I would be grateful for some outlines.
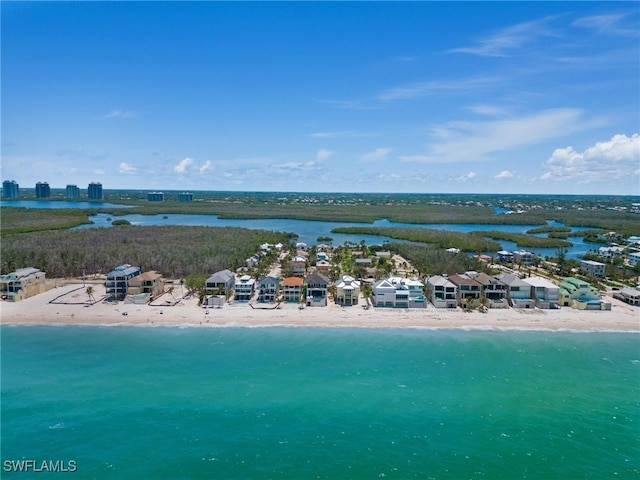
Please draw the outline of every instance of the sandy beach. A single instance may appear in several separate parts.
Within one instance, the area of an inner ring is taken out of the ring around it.
[[[99,301],[104,295],[104,285],[93,284],[96,303],[88,305],[85,285],[79,284],[67,284],[19,302],[0,302],[0,323],[5,324],[34,325],[91,325],[114,326],[134,325],[147,326],[250,327],[285,326],[290,327],[431,328],[466,329],[570,330],[581,331],[627,331],[640,332],[640,309],[611,298],[612,311],[582,311],[566,307],[555,310],[494,309],[487,312],[437,309],[430,305],[424,309],[407,309],[365,308],[361,306],[341,307],[331,303],[326,307],[300,308],[295,304],[281,304],[277,309],[253,308],[247,303],[226,304],[220,308],[202,309],[195,298],[180,298],[180,291],[174,295],[180,301],[172,306],[162,304],[174,300],[166,293],[151,306],[120,302],[112,304]]]

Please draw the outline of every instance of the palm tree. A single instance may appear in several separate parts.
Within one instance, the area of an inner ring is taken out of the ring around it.
[[[85,291],[89,299],[90,303],[95,303],[94,292],[94,290],[92,286],[88,286]]]
[[[482,296],[479,300],[480,306],[481,304],[482,310],[483,312],[487,312],[486,311],[490,302],[488,298],[484,296]]]

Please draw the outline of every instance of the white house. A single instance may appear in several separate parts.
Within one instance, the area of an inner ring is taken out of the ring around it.
[[[248,275],[242,275],[236,283],[235,288],[235,293],[234,297],[235,301],[250,301],[253,296],[255,289],[255,279]]]
[[[494,277],[506,285],[506,294],[511,306],[515,308],[534,308],[535,304],[535,300],[531,296],[531,285],[525,282],[515,275],[507,273],[503,273]]]
[[[581,271],[593,276],[602,277],[605,275],[605,271],[606,265],[600,262],[589,260],[580,260],[580,267]]]
[[[504,250],[502,250],[497,252],[498,257],[500,261],[509,263],[513,262],[514,257],[512,253],[508,251]]]
[[[525,250],[512,251],[513,255],[513,261],[522,265],[528,266],[533,264],[536,258],[534,254]]]
[[[426,278],[427,294],[430,302],[437,308],[457,308],[457,286],[451,282],[445,277],[438,275]]]
[[[533,277],[524,278],[523,281],[531,286],[531,296],[535,301],[538,308],[557,308],[559,301],[559,286],[548,280],[542,277],[536,276],[531,276]]]
[[[391,277],[387,279],[380,280],[373,285],[373,295],[372,302],[374,306],[381,307],[408,308],[422,308],[426,307],[425,297],[423,295],[424,284],[418,280],[404,279],[397,277]]]
[[[602,247],[598,248],[598,256],[603,257],[601,258],[611,259],[617,256],[622,254],[624,252],[624,248],[619,246],[613,245],[614,246]]]
[[[635,266],[636,264],[640,263],[640,252],[634,252],[629,254],[629,263],[631,266]]]

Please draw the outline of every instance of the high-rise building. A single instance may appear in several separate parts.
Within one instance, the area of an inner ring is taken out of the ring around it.
[[[91,199],[102,199],[103,195],[102,184],[98,182],[91,182],[88,186],[88,198]]]
[[[70,184],[66,186],[66,197],[69,198],[80,198],[80,191],[77,185],[72,185]]]
[[[50,187],[48,183],[46,182],[37,182],[35,188],[36,198],[46,198],[50,197]]]
[[[151,193],[147,193],[147,200],[150,201],[156,202],[160,202],[164,201],[164,193],[162,192],[149,192]]]
[[[19,187],[18,183],[14,180],[9,181],[8,179],[3,182],[3,198],[19,198]]]
[[[183,192],[178,194],[178,201],[181,202],[192,202],[193,200],[193,193],[192,193]]]

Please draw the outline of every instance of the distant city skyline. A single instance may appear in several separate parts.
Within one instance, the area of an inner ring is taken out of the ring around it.
[[[55,188],[101,182],[104,189],[210,191],[589,194],[640,195],[640,6],[634,2],[32,2],[2,2],[2,180],[16,180],[21,188],[33,188],[40,180]]]

